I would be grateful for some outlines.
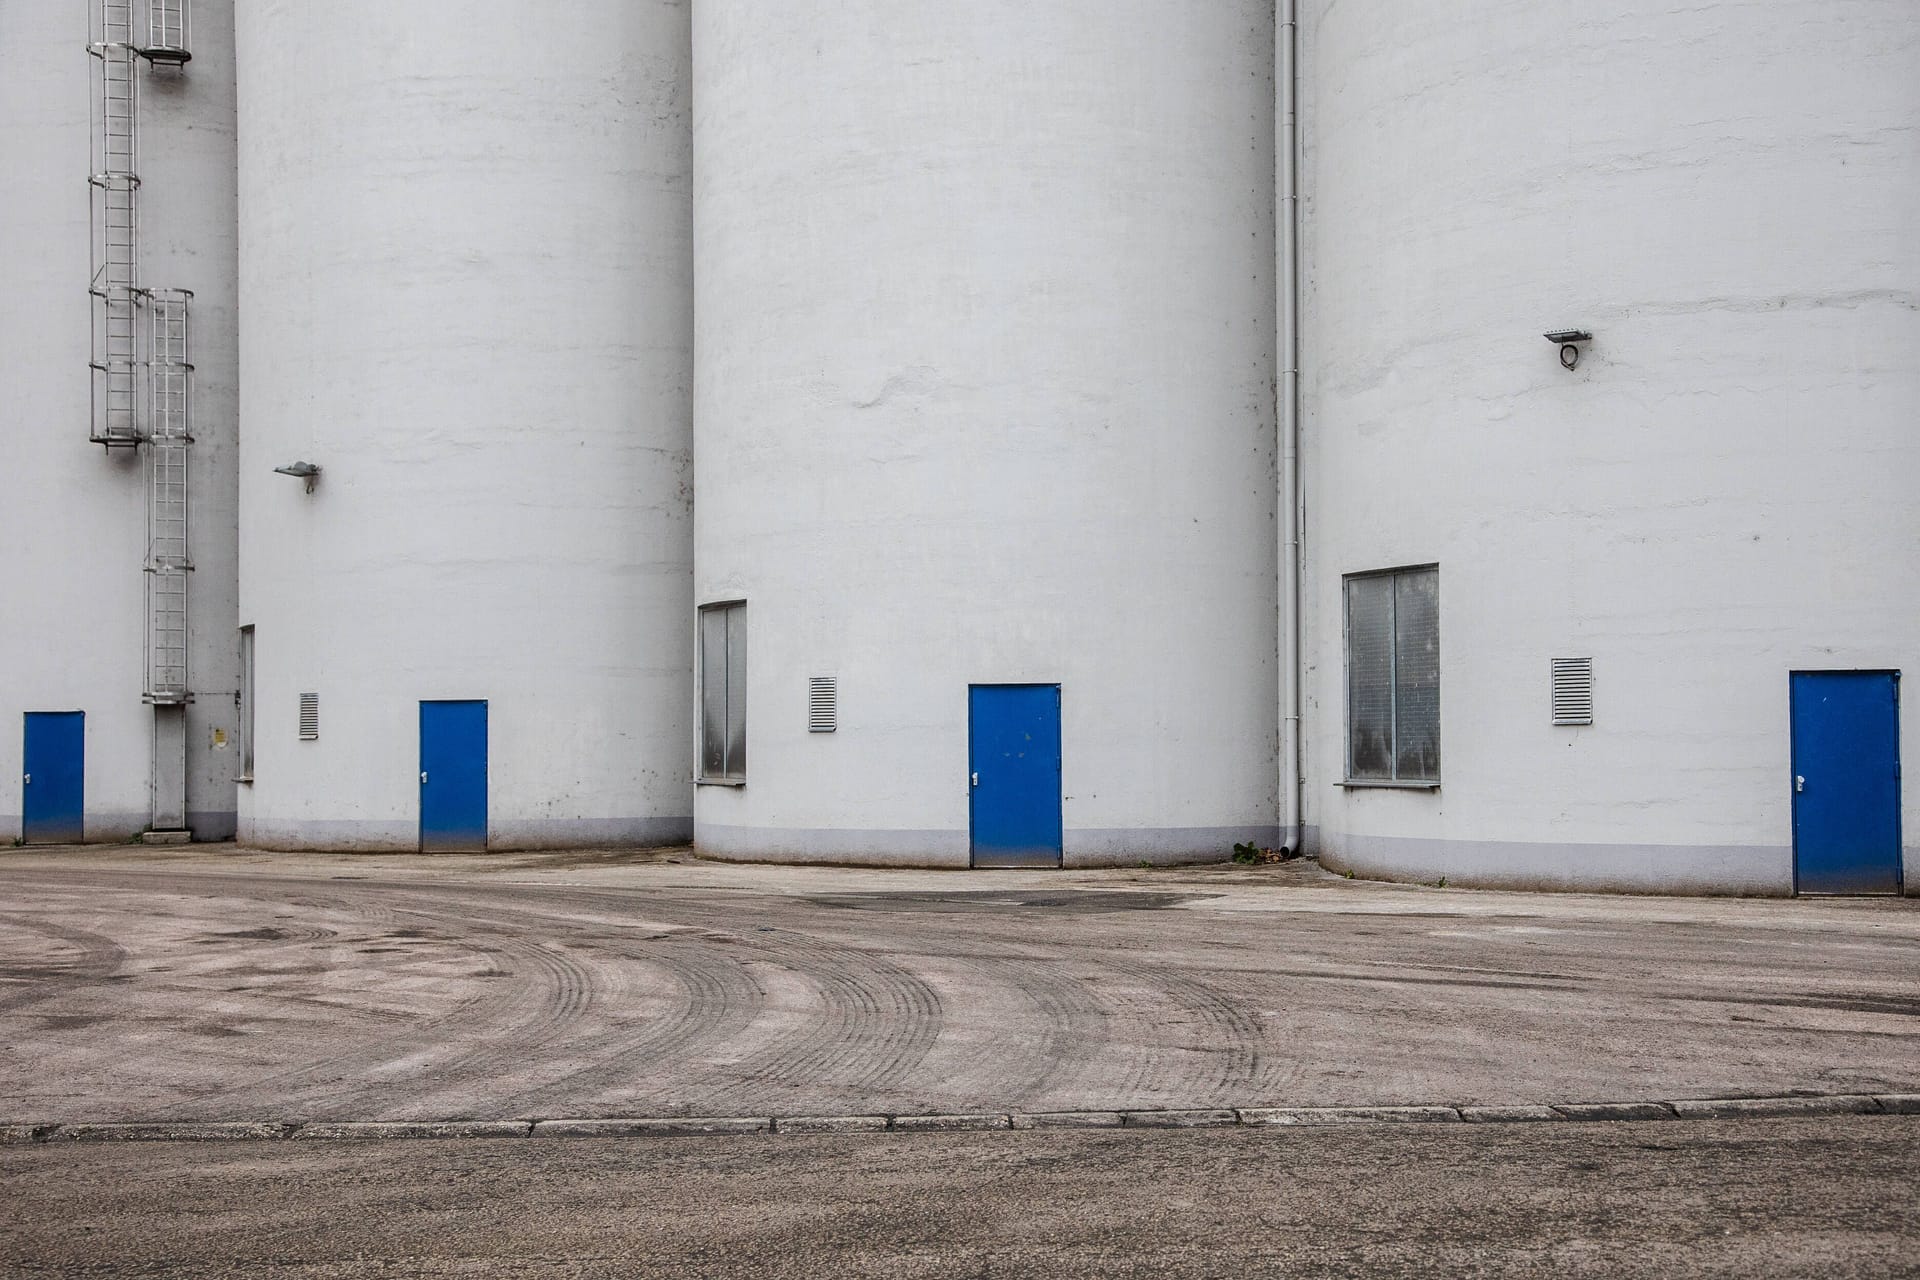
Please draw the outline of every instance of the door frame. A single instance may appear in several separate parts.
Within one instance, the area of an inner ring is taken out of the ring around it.
[[[481,843],[479,849],[459,852],[488,852],[491,847],[491,710],[489,698],[423,698],[418,700],[416,758],[419,774],[426,774],[427,719],[429,706],[468,705],[482,707],[482,794]],[[455,851],[430,849],[427,844],[425,781],[416,785],[416,848],[423,853]]]
[[[1901,669],[1876,667],[1871,668],[1790,668],[1788,673],[1789,767],[1787,778],[1790,804],[1789,822],[1792,895],[1802,896],[1799,815],[1799,792],[1795,787],[1795,779],[1801,775],[1798,724],[1794,703],[1795,677],[1832,675],[1887,676],[1894,690],[1895,720],[1893,737],[1894,791],[1894,887],[1892,896],[1905,896],[1905,853],[1903,818],[1904,798],[1901,765],[1901,742],[1900,701]],[[1811,896],[1856,896],[1843,894],[1830,895],[1816,893]]]
[[[1054,791],[1055,809],[1059,819],[1060,836],[1057,861],[1049,867],[1030,868],[1039,870],[1064,868],[1064,698],[1062,681],[997,681],[969,682],[967,686],[967,748],[965,762],[969,780],[973,771],[975,734],[974,709],[974,691],[978,689],[1020,688],[1025,689],[1052,689],[1056,694],[1054,724],[1055,736],[1056,780]],[[969,782],[967,790],[969,809],[968,833],[969,837],[969,869],[980,869],[975,842],[975,820],[974,807],[977,788]],[[984,869],[1020,869],[1016,868],[995,868],[990,866]]]
[[[74,839],[42,842],[48,845],[84,842],[86,825],[86,711],[77,709],[65,711],[24,711],[22,722],[22,776],[20,824],[20,841],[23,846],[35,844],[28,827],[28,786],[24,778],[29,775],[32,762],[30,738],[35,717],[78,717],[80,726],[79,793],[79,810],[77,815]]]

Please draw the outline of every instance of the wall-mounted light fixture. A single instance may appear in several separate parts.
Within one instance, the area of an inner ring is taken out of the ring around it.
[[[1567,370],[1576,369],[1580,356],[1579,344],[1591,341],[1593,336],[1590,332],[1574,329],[1547,332],[1544,336],[1547,340],[1560,346],[1560,361]]]
[[[293,463],[275,468],[275,473],[301,478],[305,481],[305,491],[310,494],[314,492],[317,479],[323,469],[316,464],[304,461],[297,461]]]

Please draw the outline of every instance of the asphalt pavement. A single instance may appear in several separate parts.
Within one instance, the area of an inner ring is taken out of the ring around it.
[[[17,1275],[1051,1276],[1920,1275],[1920,903],[1907,900],[1703,900],[1477,892],[1349,881],[1305,866],[1052,873],[945,873],[720,866],[679,851],[440,858],[288,855],[221,848],[14,850],[0,862],[0,1274]],[[662,1125],[729,1117],[708,1136],[658,1136]],[[187,1127],[224,1141],[125,1141]],[[956,1114],[992,1130],[926,1132]],[[1364,1116],[1315,1108],[1419,1108]]]
[[[1552,1277],[1801,1276],[1835,1280],[1920,1274],[1914,1187],[1920,1184],[1920,1116],[1809,1120],[1385,1127],[1356,1129],[1064,1132],[492,1142],[102,1144],[0,1148],[0,1269],[11,1275],[701,1277],[1337,1277],[1431,1275]]]
[[[424,858],[287,855],[213,848],[32,850],[0,855],[0,1122],[492,1120],[617,1116],[759,1116],[1409,1104],[1512,1104],[1920,1091],[1920,900],[1711,900],[1502,893],[1366,884],[1305,866],[1116,872],[890,872],[702,864],[681,853]]]

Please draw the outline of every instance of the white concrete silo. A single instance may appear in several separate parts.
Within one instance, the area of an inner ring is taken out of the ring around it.
[[[1796,888],[1796,794],[1790,672],[1920,668],[1920,503],[1920,238],[1920,10],[1904,3],[1562,6],[1310,0],[1303,5],[1304,363],[1309,816],[1330,864],[1366,873],[1465,884],[1780,893]],[[1347,786],[1349,664],[1343,643],[1345,575],[1438,565],[1440,750],[1437,788]],[[1593,660],[1592,725],[1554,725],[1551,659]],[[1920,811],[1910,784],[1903,804],[1908,887],[1920,878]],[[1572,372],[1541,334],[1562,329],[1592,332]],[[1909,760],[1920,748],[1912,711],[1902,725]]]
[[[422,841],[422,817],[446,777],[423,764],[422,722],[453,704],[484,703],[483,815],[491,847],[663,843],[690,833],[690,227],[687,6],[667,0],[597,0],[564,6],[363,0],[316,6],[285,0],[245,5],[240,18],[245,440],[242,462],[242,624],[253,626],[254,774],[241,799],[241,838],[280,847],[405,848]],[[304,462],[322,469],[312,485],[274,469]]]
[[[745,769],[717,744],[697,799],[697,845],[722,857],[966,866],[979,810],[968,717],[976,689],[1058,688],[1059,764],[1051,800],[1066,865],[1226,858],[1234,841],[1274,838],[1275,634],[1271,4],[1264,0],[1068,0],[1044,5],[861,0],[828,6],[710,0],[695,7],[697,442],[696,594],[701,605],[744,601],[731,689],[711,687],[724,645],[707,662],[713,714],[744,701]],[[833,681],[832,732],[809,732],[816,681]]]
[[[196,0],[170,54],[149,19],[160,8],[177,22],[186,6],[123,0],[54,0],[0,8],[0,273],[8,293],[0,312],[0,374],[7,401],[5,465],[0,467],[0,544],[7,548],[0,641],[0,841],[31,838],[29,791],[48,779],[28,748],[39,716],[76,718],[78,833],[87,840],[120,840],[153,828],[215,840],[233,834],[237,666],[234,630],[235,243],[232,6],[229,0]],[[163,473],[169,595],[152,594],[155,516],[153,328],[159,295],[178,321],[170,361],[187,354],[194,367],[188,396],[184,365],[169,363],[169,429],[191,437],[188,466]],[[92,441],[108,412],[88,366],[107,359],[94,323],[110,289],[116,310],[112,449]],[[102,214],[109,186],[121,220],[109,227]]]

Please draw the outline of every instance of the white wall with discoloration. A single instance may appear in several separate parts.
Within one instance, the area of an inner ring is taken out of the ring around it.
[[[801,6],[708,0],[695,7],[697,596],[748,601],[748,779],[745,788],[700,788],[697,845],[716,856],[965,865],[968,860],[968,684],[1057,682],[1062,688],[1065,855],[1069,864],[1225,858],[1236,839],[1273,839],[1276,648],[1271,5],[1264,0],[944,4],[920,0]],[[839,677],[840,730],[807,733],[808,677]]]
[[[241,799],[241,838],[272,847],[405,848],[418,840],[419,701],[481,698],[489,702],[491,843],[497,848],[684,841],[691,831],[690,218],[686,4],[600,0],[563,6],[350,0],[321,6],[261,0],[240,13],[243,396],[241,622],[257,627],[256,779]],[[319,740],[297,738],[298,696],[319,694]],[[324,468],[314,494],[272,469],[299,459]]]
[[[0,5],[0,278],[7,291],[0,308],[0,435],[0,542],[6,565],[0,579],[0,841],[21,834],[24,712],[86,712],[85,822],[88,839],[120,840],[147,829],[152,811],[154,712],[144,704],[147,525],[146,459],[131,449],[108,452],[89,442],[91,81],[94,59],[87,53],[91,4],[60,2]],[[190,288],[194,378],[189,671],[196,696],[187,713],[187,817],[196,839],[229,839],[235,823],[237,645],[235,640],[236,252],[232,6],[229,0],[195,0],[194,59],[182,72],[139,70],[140,279],[145,288]]]
[[[249,1],[198,0],[192,66],[151,86],[143,114],[145,283],[194,289],[197,378],[189,810],[198,833],[290,848],[411,848],[418,837],[418,703],[487,699],[494,846],[697,843],[718,857],[956,866],[968,862],[968,685],[1059,683],[1068,864],[1221,859],[1235,841],[1276,839],[1280,608],[1276,551],[1275,32],[1272,0],[843,0],[585,0],[577,5]],[[1301,0],[1305,823],[1331,867],[1459,884],[1774,894],[1793,889],[1787,676],[1795,669],[1920,667],[1920,10],[1907,1],[1567,4]],[[153,749],[141,699],[145,485],[137,459],[88,445],[87,4],[0,5],[0,362],[10,423],[0,535],[8,554],[0,648],[0,777],[19,777],[24,710],[87,710],[90,833],[118,839],[146,825]],[[1433,792],[1346,787],[1343,574],[1429,562],[1440,565],[1441,785]],[[748,601],[747,785],[695,789],[694,628],[698,601]],[[1550,725],[1547,664],[1561,655],[1595,660],[1596,724]],[[256,627],[255,772],[237,798],[236,625]],[[838,679],[838,731],[807,733],[808,678]],[[1905,788],[1907,887],[1920,893],[1920,787]],[[1561,327],[1596,334],[1572,373],[1540,335]],[[298,695],[320,695],[320,739],[297,738]],[[0,786],[0,839],[19,832],[19,786]],[[298,460],[325,468],[314,494],[272,469]],[[1906,712],[1905,758],[1920,759],[1920,716]]]
[[[1920,668],[1920,199],[1920,9],[1894,0],[1820,4],[1303,4],[1306,492],[1309,814],[1329,865],[1375,874],[1475,884],[1782,893],[1792,889],[1787,673],[1795,668]],[[1443,783],[1437,793],[1344,789],[1342,574],[1430,560],[1440,563]],[[1547,660],[1567,654],[1595,658],[1598,719],[1588,729],[1550,726]],[[1596,334],[1576,372],[1565,372],[1541,332],[1574,326]],[[1908,885],[1920,878],[1920,788],[1906,787]],[[1920,760],[1920,716],[1907,709],[1904,757]]]

